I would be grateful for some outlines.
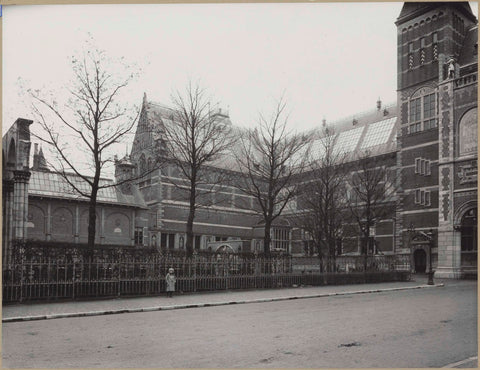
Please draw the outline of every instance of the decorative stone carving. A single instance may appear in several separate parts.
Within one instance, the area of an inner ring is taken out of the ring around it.
[[[460,179],[460,184],[472,183],[476,183],[477,181],[478,170],[477,165],[477,161],[472,161],[471,163],[464,166],[460,166],[460,171],[458,172],[458,176]]]
[[[443,169],[442,167],[442,180],[441,182],[443,191],[448,191],[450,187],[450,177],[449,179],[450,174],[450,170],[448,167],[444,167]]]
[[[441,116],[442,150],[442,156],[447,158],[450,154],[450,145],[449,141],[450,127],[450,96],[447,87],[444,87],[444,91],[442,92],[441,105],[443,111]]]
[[[450,210],[450,195],[448,192],[443,194],[442,199],[442,212],[444,221],[447,221]],[[446,167],[442,169],[442,190],[447,192],[450,188],[450,168]]]

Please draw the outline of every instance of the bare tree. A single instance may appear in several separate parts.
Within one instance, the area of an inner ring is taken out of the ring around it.
[[[189,206],[189,211],[186,224],[186,251],[189,256],[193,254],[193,224],[197,208],[208,205],[206,198],[217,190],[222,182],[223,171],[216,166],[231,144],[231,125],[221,116],[212,110],[210,101],[205,90],[198,85],[193,85],[190,81],[184,93],[176,92],[172,98],[173,102],[172,117],[162,128],[162,147],[161,154],[163,159],[159,161],[163,165],[170,163],[180,174],[180,178],[169,178],[170,182],[178,188],[188,193],[187,198]]]
[[[342,236],[346,204],[345,189],[345,183],[347,171],[345,153],[335,146],[335,134],[333,130],[327,127],[323,131],[321,137],[312,144],[311,153],[313,158],[308,167],[308,171],[303,177],[304,181],[301,185],[297,203],[299,208],[296,213],[295,222],[297,226],[307,231],[317,251],[322,272],[325,256],[329,264],[328,270],[335,270],[335,258],[337,254],[337,245]]]
[[[127,66],[121,61],[114,62],[106,56],[105,52],[87,44],[87,48],[80,57],[72,57],[73,80],[66,87],[68,99],[60,104],[55,96],[37,90],[28,90],[32,103],[33,113],[41,128],[41,132],[35,135],[38,139],[47,144],[56,156],[57,161],[49,164],[57,171],[76,193],[89,199],[88,228],[88,246],[93,248],[95,243],[97,195],[102,189],[113,185],[100,179],[107,166],[112,164],[112,155],[110,151],[113,145],[119,143],[132,128],[136,119],[136,112],[132,113],[119,99],[120,93],[125,89],[135,76],[131,67]],[[61,96],[62,92],[57,92],[56,96]],[[121,69],[115,69],[118,64]]]
[[[366,256],[369,252],[375,248],[370,237],[372,228],[389,214],[391,213],[395,206],[396,198],[396,191],[393,170],[387,166],[379,164],[378,157],[373,157],[369,151],[363,153],[354,164],[358,170],[352,173],[349,180],[349,191],[347,191],[347,196],[350,214],[356,224],[361,235],[361,253]]]
[[[282,213],[287,205],[295,197],[297,187],[293,177],[302,171],[305,161],[306,155],[299,155],[302,150],[307,147],[308,139],[304,136],[287,131],[288,118],[285,114],[286,103],[280,98],[273,113],[269,119],[260,114],[256,129],[247,130],[240,138],[238,151],[236,157],[239,167],[246,175],[238,178],[237,187],[245,194],[254,198],[257,204],[264,222],[264,254],[270,255],[271,233],[272,224]]]

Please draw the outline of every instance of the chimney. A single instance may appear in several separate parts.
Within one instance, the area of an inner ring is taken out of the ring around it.
[[[326,125],[326,120],[324,117],[322,120],[322,126],[325,127]]]
[[[377,101],[377,110],[380,111],[382,104],[381,99],[380,101],[380,96]]]

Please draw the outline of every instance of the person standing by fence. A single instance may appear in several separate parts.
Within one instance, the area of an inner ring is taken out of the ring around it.
[[[166,276],[166,289],[168,297],[173,297],[173,293],[175,290],[176,277],[175,277],[173,268],[169,268],[168,272]]]

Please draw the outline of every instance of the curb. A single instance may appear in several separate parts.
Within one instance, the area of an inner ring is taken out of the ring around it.
[[[316,294],[298,296],[280,297],[245,300],[228,301],[211,303],[185,304],[172,305],[168,306],[159,306],[140,308],[109,310],[82,312],[52,314],[33,316],[14,317],[2,318],[2,323],[43,320],[66,318],[81,317],[96,316],[129,313],[160,311],[195,308],[221,306],[237,304],[260,303],[280,301],[300,299],[328,297],[346,295],[362,294],[386,292],[427,288],[444,287],[443,283],[435,285],[423,285],[407,287],[376,289],[330,293]]]

